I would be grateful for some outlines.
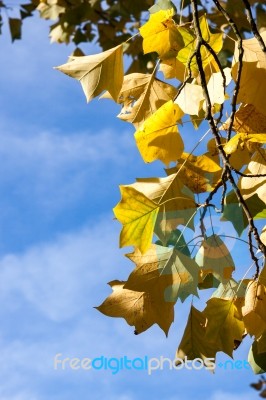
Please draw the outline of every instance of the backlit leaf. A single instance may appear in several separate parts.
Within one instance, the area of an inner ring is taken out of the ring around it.
[[[174,312],[173,303],[165,302],[157,296],[153,296],[148,292],[137,292],[130,290],[124,288],[125,282],[115,280],[109,283],[114,292],[99,306],[95,308],[107,316],[114,317],[121,317],[125,319],[130,326],[135,326],[136,334],[142,333],[156,323],[162,328],[167,336],[167,334],[170,326],[174,319]]]
[[[142,193],[131,187],[120,186],[121,194],[121,199],[120,201],[113,210],[116,217],[121,223],[123,226],[120,236],[120,247],[131,245],[138,247],[142,253],[145,253],[148,249],[152,241],[153,231],[159,209],[159,205],[149,199]]]
[[[173,8],[169,9],[161,10],[157,12],[150,15],[149,21],[144,24],[139,30],[141,35],[143,38],[143,48],[144,54],[152,52],[157,52],[160,57],[168,57],[176,52],[182,48],[183,42],[182,36],[180,34],[177,26],[172,18],[175,12]]]
[[[134,73],[125,76],[122,88],[119,95],[117,102],[124,105],[118,116],[121,119],[133,123],[137,129],[142,123],[165,103],[173,99],[177,91],[174,87],[155,78],[153,74],[146,74]],[[107,93],[102,96],[102,98],[107,98],[111,96]]]
[[[167,165],[172,161],[176,161],[181,155],[184,149],[184,145],[181,137],[178,131],[177,122],[183,114],[179,107],[171,101],[169,101],[162,106],[152,115],[147,119],[144,123],[135,133],[135,137],[138,148],[145,162],[151,162],[158,159]]]
[[[232,273],[235,269],[234,262],[227,248],[223,242],[218,235],[213,234],[202,242],[201,246],[196,255],[195,260],[201,268],[202,277],[203,277],[210,273],[217,279],[222,283],[226,283],[231,277]]]
[[[212,190],[220,180],[222,171],[220,165],[215,162],[212,157],[211,159],[208,153],[202,155],[196,156],[187,153],[183,153],[181,157],[178,161],[177,167],[176,167],[179,172],[178,175],[181,180],[185,184],[191,189],[193,193],[201,193]],[[184,160],[186,162],[184,165]]]
[[[189,360],[193,360],[197,358],[201,359],[210,371],[214,371],[215,365],[214,363],[216,354],[219,350],[219,346],[215,343],[211,343],[207,341],[205,337],[206,331],[206,317],[203,313],[199,311],[192,305],[186,327],[181,341],[178,347],[175,358],[179,358],[182,360],[188,359]],[[213,360],[208,360],[211,358]]]
[[[155,295],[161,293],[167,302],[176,302],[179,297],[183,302],[190,294],[197,295],[197,284],[199,271],[199,267],[194,260],[174,248],[169,248],[153,244],[147,252],[143,256],[138,249],[126,256],[136,264],[136,268],[130,275],[124,287],[133,290],[154,292]]]
[[[262,50],[260,45],[256,38],[254,38],[243,40],[243,47],[244,51],[242,73],[241,71],[240,89],[238,93],[238,102],[240,102],[253,105],[262,114],[266,115],[265,105],[266,79],[266,55]],[[237,42],[235,45],[235,50],[232,67],[232,75],[234,80],[236,80],[237,76],[239,53]],[[261,33],[262,38],[266,43],[266,31]]]
[[[212,298],[207,301],[207,307],[203,310],[203,314],[207,316],[206,339],[207,341],[216,344],[220,344],[220,349],[231,357],[232,357],[235,345],[235,341],[242,341],[242,337],[245,329],[243,321],[239,318],[239,314],[236,307],[232,301],[219,298]]]
[[[123,83],[123,49],[122,44],[118,46],[98,54],[80,57],[71,57],[69,62],[55,68],[62,72],[80,81],[88,102],[93,98],[101,94],[105,90],[109,91],[114,100],[117,100]]]
[[[266,290],[265,286],[260,283],[256,281],[251,281],[248,285],[245,297],[245,303],[242,308],[243,320],[247,331],[250,335],[254,335],[257,339],[261,336],[266,329]]]

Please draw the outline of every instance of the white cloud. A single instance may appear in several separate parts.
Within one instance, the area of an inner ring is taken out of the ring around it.
[[[0,188],[5,192],[12,187],[11,194],[15,193],[20,202],[30,202],[31,206],[46,209],[52,212],[62,212],[62,208],[90,196],[95,197],[103,195],[107,185],[118,191],[118,183],[122,176],[126,166],[130,169],[137,151],[131,136],[128,132],[120,132],[118,137],[114,130],[103,130],[93,134],[89,132],[78,132],[74,134],[65,134],[61,132],[31,131],[26,134],[22,134],[23,127],[14,126],[13,130],[7,128],[8,123],[1,122],[0,127],[0,139],[1,143],[0,156],[3,168],[0,180]],[[8,207],[12,206],[9,200]]]
[[[12,298],[15,294],[32,303],[42,313],[53,320],[60,321],[73,317],[80,309],[84,310],[84,302],[93,301],[88,295],[96,294],[100,287],[105,287],[105,280],[111,278],[110,272],[115,264],[119,262],[119,252],[117,247],[118,224],[112,220],[111,215],[106,215],[106,222],[100,220],[96,227],[83,229],[76,233],[61,235],[54,243],[42,244],[33,247],[21,254],[16,255],[12,254],[4,256],[0,261],[0,298],[8,304],[12,304]]]

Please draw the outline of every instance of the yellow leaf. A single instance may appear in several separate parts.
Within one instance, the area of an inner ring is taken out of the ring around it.
[[[156,323],[162,328],[167,336],[167,334],[170,326],[174,319],[174,303],[165,302],[160,296],[155,296],[148,292],[142,292],[129,290],[124,288],[125,282],[116,280],[109,283],[114,292],[99,306],[95,308],[104,314],[111,317],[121,317],[125,319],[130,326],[135,326],[135,333],[138,334],[146,330]]]
[[[217,104],[223,104],[225,100],[225,94],[224,90],[225,90],[222,74],[221,72],[217,72],[212,74],[208,82],[207,87],[210,99],[212,105]],[[231,72],[230,68],[225,68],[223,71],[226,79],[225,80],[225,86],[228,86],[231,81]],[[204,103],[204,105],[204,110],[206,107]]]
[[[256,38],[243,40],[243,47],[244,51],[242,72],[241,73],[240,86],[237,101],[240,102],[254,105],[259,112],[266,115],[265,103],[266,81],[266,55],[262,50],[259,43]],[[237,72],[239,60],[239,52],[237,43],[236,42],[232,66],[232,75],[235,82],[237,78]],[[261,32],[262,39],[266,42],[266,31]]]
[[[192,229],[193,229],[193,216],[196,211],[196,206],[193,193],[184,186],[177,173],[175,173],[163,178],[137,178],[137,182],[131,185],[130,186],[141,192],[150,199],[160,205],[159,213],[158,214],[154,231],[163,243],[166,243],[171,232],[179,225],[186,225]]]
[[[212,298],[207,301],[207,305],[203,312],[207,319],[206,335],[205,340],[211,343],[219,344],[220,350],[232,357],[235,345],[235,341],[242,341],[242,337],[245,329],[244,324],[239,318],[238,312],[236,307],[232,301],[218,298]]]
[[[248,285],[245,298],[245,304],[242,308],[243,320],[247,331],[250,335],[254,335],[257,339],[261,336],[266,329],[266,290],[265,286],[258,282],[253,280]]]
[[[210,158],[208,153],[199,156],[195,156],[187,153],[183,153],[177,164],[178,175],[181,180],[185,184],[191,189],[193,193],[203,193],[207,191],[211,191],[217,184],[221,177],[222,168],[211,158]],[[186,162],[184,165],[184,160]]]
[[[266,132],[266,116],[258,111],[253,105],[249,104],[245,104],[240,106],[235,115],[233,126],[233,130],[237,132],[244,133],[257,133]],[[221,129],[227,130],[229,127],[229,118],[223,125]]]
[[[200,358],[208,368],[209,370],[213,372],[215,368],[215,359],[216,353],[220,350],[218,344],[214,343],[211,343],[205,339],[206,329],[206,317],[203,313],[199,311],[193,306],[191,306],[191,309],[187,323],[182,339],[178,347],[176,354],[176,358],[183,360],[187,359],[189,360],[193,360],[197,358]],[[178,364],[181,362],[177,362],[177,366]]]
[[[180,81],[182,82],[185,80],[186,76],[186,68],[184,64],[178,60],[176,56],[175,56],[161,60],[159,70],[163,72],[165,79],[172,79],[176,78]]]
[[[140,33],[143,38],[143,50],[145,54],[152,52],[157,52],[160,58],[161,57],[169,56],[177,51],[182,47],[183,43],[182,37],[179,32],[177,27],[172,17],[175,13],[173,8],[165,10],[161,10],[157,12],[150,15],[149,21],[145,24],[139,29]]]
[[[135,133],[135,137],[138,148],[145,162],[151,162],[158,159],[167,165],[172,161],[176,161],[183,152],[184,146],[181,136],[178,132],[177,121],[181,118],[183,114],[179,107],[170,101],[161,106],[153,115],[151,115]]]
[[[211,273],[213,276],[221,282],[224,283],[231,279],[232,273],[235,269],[234,262],[227,248],[219,236],[214,234],[203,241],[200,248],[197,253],[195,259],[197,263],[202,269],[202,280],[207,275]]]
[[[183,31],[179,30],[183,38],[185,45],[178,53],[177,58],[182,63],[187,66],[189,60],[196,48],[196,37],[194,32],[183,29]],[[217,55],[222,48],[223,44],[222,33],[214,34],[210,32],[207,20],[206,15],[203,15],[200,19],[200,26],[203,38],[212,48]],[[203,45],[201,48],[201,56],[203,68],[209,77],[213,72],[219,71],[219,68],[214,59],[214,58]],[[192,76],[198,76],[198,69],[196,59],[197,58],[193,57],[190,66],[192,72]]]
[[[142,256],[137,248],[133,253],[127,254],[127,257],[135,263],[136,267],[130,275],[126,284],[125,288],[138,291],[147,291],[162,296],[168,302],[175,302],[179,297],[183,302],[190,294],[197,295],[197,287],[199,268],[194,260],[175,249],[152,244],[148,251]]]
[[[116,217],[121,223],[123,226],[120,236],[120,247],[131,245],[138,247],[142,253],[145,253],[148,249],[151,243],[153,235],[153,231],[159,209],[159,205],[152,201],[132,187],[120,186],[121,196],[122,197],[120,201],[113,210]]]
[[[225,143],[224,150],[227,154],[231,154],[235,152],[239,147],[243,147],[244,145],[248,145],[251,143],[259,143],[263,144],[266,143],[266,133],[238,133],[230,139],[229,142]]]
[[[71,57],[69,62],[55,68],[62,72],[80,81],[88,102],[93,98],[101,94],[102,91],[107,90],[116,101],[119,95],[123,81],[123,46],[120,45],[111,49],[98,54],[78,57]]]
[[[176,99],[175,102],[180,107],[184,113],[192,115],[198,115],[200,107],[202,106],[202,103],[204,99],[203,91],[201,86],[199,85],[187,83],[183,88]]]
[[[260,199],[266,203],[266,177],[254,177],[250,178],[246,177],[241,177],[239,184],[243,197],[245,200],[251,197],[256,193]],[[261,174],[266,174],[266,149],[261,149],[255,153],[249,163],[246,170],[243,172],[246,174],[254,174],[252,175]]]
[[[153,74],[132,73],[124,77],[123,85],[118,98],[118,103],[123,104],[123,107],[118,117],[123,120],[133,123],[137,129],[142,123],[165,103],[168,101],[173,99],[177,92],[177,91],[174,87],[155,78]],[[107,98],[111,95],[107,94],[102,95],[102,98]]]

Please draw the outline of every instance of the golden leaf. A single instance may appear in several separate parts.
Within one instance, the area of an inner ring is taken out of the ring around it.
[[[135,333],[138,334],[146,330],[156,323],[162,328],[167,336],[167,334],[170,326],[174,319],[174,303],[166,302],[158,296],[155,296],[148,292],[142,292],[129,290],[124,288],[125,282],[116,280],[109,283],[114,292],[99,306],[95,308],[104,314],[111,317],[121,317],[125,319],[129,325],[134,326],[136,330]]]
[[[175,23],[172,17],[174,14],[174,8],[165,10],[161,10],[157,12],[150,15],[149,21],[144,24],[139,30],[141,35],[143,38],[143,50],[145,54],[152,52],[157,52],[160,57],[170,56],[172,54],[174,55],[183,45],[183,40]]]
[[[177,121],[181,118],[183,114],[178,105],[174,104],[171,100],[162,106],[152,115],[147,119],[144,123],[135,133],[135,137],[138,148],[145,162],[151,162],[158,159],[167,165],[172,161],[176,161],[182,154],[184,146],[181,136],[178,132]]]

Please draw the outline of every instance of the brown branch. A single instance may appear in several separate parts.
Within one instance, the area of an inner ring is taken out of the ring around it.
[[[266,257],[266,247],[260,238],[251,213],[236,183],[232,174],[232,167],[228,161],[228,157],[224,151],[218,131],[218,128],[212,114],[212,108],[205,75],[202,63],[201,54],[200,50],[203,43],[202,33],[200,27],[198,9],[196,0],[191,0],[194,28],[197,36],[196,55],[197,63],[204,95],[206,102],[206,116],[215,139],[218,150],[222,158],[224,165],[224,173],[227,179],[231,184],[236,194],[239,204],[241,204],[243,210],[248,220],[249,228],[249,244],[252,249],[250,253],[253,260],[256,266],[256,277],[258,274],[259,268],[258,260],[253,251],[252,235],[254,236],[259,248]],[[239,83],[241,74],[241,68],[238,72],[238,78],[236,83],[236,87],[239,87]],[[242,38],[238,44],[242,51],[242,58],[243,56]],[[218,1],[214,0],[214,2],[220,5]],[[235,98],[235,106],[236,104],[236,96]]]
[[[238,94],[240,87],[240,82],[241,74],[243,66],[243,58],[244,52],[242,42],[242,38],[239,30],[237,26],[230,16],[226,11],[221,5],[218,0],[213,0],[215,4],[218,9],[223,15],[226,20],[231,27],[237,39],[239,55],[238,63],[238,67],[235,87],[234,88],[231,105],[232,109],[229,121],[229,125],[227,137],[227,141],[229,141],[231,137],[232,130],[236,111],[236,107]]]
[[[251,178],[255,178],[266,177],[266,174],[245,174],[243,173],[231,166],[231,169],[237,174],[243,177]]]
[[[253,17],[251,8],[248,0],[242,0],[244,4],[246,9],[246,13],[247,19],[251,27],[251,29],[255,37],[259,43],[261,48],[263,52],[266,52],[266,47],[264,42],[257,28],[257,26]]]

